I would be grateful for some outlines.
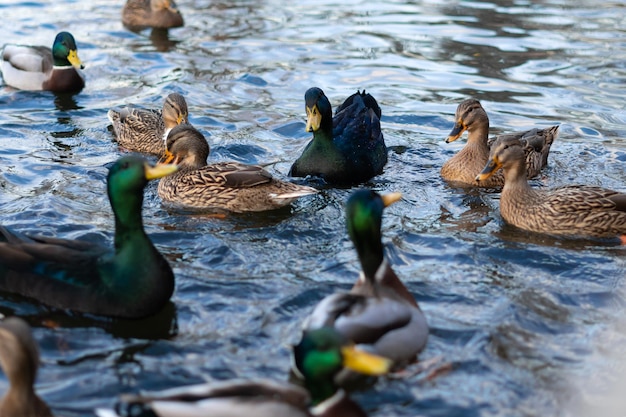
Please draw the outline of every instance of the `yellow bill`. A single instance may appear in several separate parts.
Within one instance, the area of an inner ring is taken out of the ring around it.
[[[315,104],[312,109],[308,107],[306,109],[307,115],[306,132],[314,132],[318,130],[321,124],[322,116]]]
[[[155,166],[151,166],[146,163],[145,166],[145,176],[147,180],[157,179],[171,174],[178,170],[178,166],[174,164],[167,164],[159,163]]]
[[[67,58],[68,60],[75,68],[84,69],[84,66],[79,58],[76,50],[70,50],[68,55]]]
[[[395,193],[391,193],[383,195],[381,197],[383,201],[385,207],[387,207],[394,203],[398,201],[402,198],[402,194],[398,192],[393,192]]]
[[[344,367],[353,371],[368,375],[381,375],[389,372],[393,362],[390,359],[360,350],[353,346],[348,346],[346,347],[342,347],[342,352],[344,359]]]

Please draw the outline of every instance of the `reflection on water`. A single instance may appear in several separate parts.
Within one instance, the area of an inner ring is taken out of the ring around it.
[[[112,242],[113,219],[105,192],[107,165],[126,152],[114,142],[106,115],[108,108],[131,104],[158,109],[169,92],[181,92],[189,103],[190,121],[208,137],[213,159],[265,164],[273,174],[282,179],[311,136],[304,131],[304,92],[313,85],[323,88],[334,107],[359,88],[374,94],[382,109],[382,125],[390,152],[385,172],[365,185],[379,191],[402,191],[404,200],[387,209],[383,224],[387,256],[427,314],[432,331],[423,359],[437,358],[450,369],[431,379],[424,375],[381,381],[373,390],[354,396],[372,416],[457,415],[579,415],[579,410],[604,411],[620,401],[599,390],[623,364],[624,325],[614,320],[623,314],[624,249],[613,241],[563,239],[528,233],[504,224],[498,213],[499,193],[492,190],[469,190],[445,184],[438,175],[441,165],[464,145],[463,140],[445,145],[457,104],[470,96],[479,99],[489,114],[492,134],[560,123],[562,133],[552,148],[549,165],[534,185],[540,187],[583,182],[625,190],[626,135],[623,4],[557,0],[548,2],[492,1],[364,2],[360,0],[287,3],[274,0],[229,2],[194,0],[179,4],[187,26],[171,30],[131,32],[121,26],[120,8],[102,0],[87,2],[61,2],[15,2],[0,8],[11,24],[2,41],[48,45],[56,32],[69,29],[77,40],[87,86],[77,95],[17,91],[0,85],[0,189],[1,223],[20,231]],[[146,230],[173,266],[178,281],[172,303],[158,316],[138,322],[112,321],[54,311],[17,297],[2,295],[0,313],[23,315],[33,326],[43,354],[38,389],[59,415],[88,417],[95,406],[110,406],[118,393],[237,377],[287,378],[289,345],[297,340],[302,320],[322,297],[334,291],[349,289],[359,270],[355,253],[345,231],[343,205],[351,189],[323,187],[320,193],[276,212],[228,216],[224,219],[164,207],[156,196],[156,183],[147,186],[144,210]]]

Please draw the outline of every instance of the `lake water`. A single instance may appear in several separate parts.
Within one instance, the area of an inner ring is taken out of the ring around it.
[[[441,165],[464,145],[465,140],[445,144],[457,104],[469,96],[480,100],[490,116],[492,134],[560,123],[561,131],[537,187],[584,182],[626,191],[626,111],[626,2],[585,0],[517,1],[395,1],[327,0],[318,2],[179,0],[186,25],[166,35],[125,31],[120,22],[122,1],[5,1],[0,5],[4,42],[50,45],[57,31],[70,30],[77,40],[87,85],[79,95],[59,97],[47,92],[22,92],[0,85],[0,222],[17,230],[111,243],[113,220],[105,193],[106,166],[123,154],[108,128],[107,109],[129,103],[159,108],[168,92],[181,92],[188,100],[191,122],[208,136],[213,159],[268,164],[274,174],[283,178],[310,136],[304,130],[304,93],[310,86],[321,86],[335,107],[359,88],[375,95],[383,111],[382,126],[391,155],[384,173],[366,185],[379,191],[402,191],[404,199],[387,210],[383,224],[387,256],[425,312],[433,330],[422,359],[435,359],[446,372],[382,381],[370,392],[353,395],[372,416],[551,416],[610,415],[608,406],[625,407],[623,393],[615,384],[625,370],[626,325],[618,320],[624,316],[625,249],[611,242],[564,240],[528,234],[504,225],[498,213],[498,193],[449,187],[438,175]],[[157,317],[138,322],[113,322],[64,314],[7,294],[0,297],[0,312],[27,317],[41,346],[43,363],[36,388],[59,416],[89,416],[94,407],[111,406],[119,393],[240,377],[286,379],[291,344],[298,340],[302,320],[325,294],[350,288],[360,267],[345,230],[343,205],[351,190],[330,188],[279,211],[218,219],[166,210],[156,195],[156,183],[147,187],[144,215],[147,232],[172,264],[178,281],[171,305]],[[0,390],[8,384],[2,374]]]

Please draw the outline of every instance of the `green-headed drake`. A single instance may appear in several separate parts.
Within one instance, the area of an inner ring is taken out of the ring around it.
[[[303,196],[318,193],[315,188],[296,184],[274,178],[268,171],[257,165],[249,165],[237,162],[222,162],[207,164],[210,148],[202,133],[190,125],[180,125],[172,129],[167,138],[166,155],[161,161],[165,163],[176,163],[179,168],[178,172],[159,181],[158,193],[162,200],[177,207],[186,209],[225,212],[249,212],[271,210],[285,206]]]
[[[504,173],[504,185],[500,198],[500,212],[503,219],[510,224],[529,231],[554,235],[567,235],[577,237],[620,238],[622,243],[626,244],[626,193],[589,185],[576,185],[562,186],[550,189],[536,189],[531,187],[527,181],[524,145],[514,137],[499,141],[492,149],[489,160],[483,170],[475,179],[480,182],[486,180],[501,168]]]
[[[154,167],[148,165],[143,158],[131,155],[121,158],[110,167],[107,182],[107,191],[115,219],[114,249],[84,241],[60,239],[40,236],[19,236],[0,226],[0,291],[20,294],[56,308],[100,315],[127,318],[139,318],[155,314],[168,302],[174,290],[174,275],[168,263],[154,246],[144,231],[142,217],[143,190],[148,181],[171,173],[176,170],[175,166],[158,165]]]
[[[17,89],[37,91],[44,90],[62,93],[69,92],[77,92],[83,89],[85,84],[83,77],[77,69],[83,69],[84,67],[77,54],[77,47],[73,36],[68,32],[60,32],[55,38],[52,49],[42,46],[29,46],[9,44],[4,46],[0,67],[5,83]]]
[[[176,3],[172,0],[127,0],[122,12],[122,23],[129,28],[134,30],[138,30],[150,27],[157,29],[166,29],[180,27],[184,24],[183,18],[176,6]]]
[[[358,280],[350,291],[332,294],[323,299],[315,308],[304,324],[305,331],[322,327],[331,326],[346,338],[360,346],[368,346],[367,350],[392,360],[396,369],[416,360],[417,355],[425,346],[429,331],[426,319],[416,301],[394,272],[384,256],[381,231],[383,209],[401,198],[401,194],[395,193],[382,196],[373,191],[363,189],[356,191],[349,197],[346,208],[346,216],[348,233],[356,249],[362,269]]]
[[[0,364],[9,382],[9,389],[0,400],[0,417],[53,417],[48,405],[34,392],[34,385],[39,364],[39,352],[37,344],[34,339],[29,325],[23,320],[17,317],[10,317],[0,322]]]
[[[267,380],[236,381],[196,385],[171,389],[161,392],[122,396],[115,413],[111,410],[96,410],[99,417],[130,416],[175,417],[250,417],[309,417],[313,416],[334,417],[366,417],[365,412],[340,389],[335,385],[334,378],[336,373],[345,368],[369,375],[380,375],[388,372],[391,362],[384,358],[360,350],[349,344],[334,329],[324,328],[305,333],[301,341],[293,350],[293,357],[302,371],[305,388],[287,383],[280,383]]]
[[[381,173],[387,161],[387,151],[380,125],[381,110],[374,98],[369,94],[358,92],[349,97],[337,110],[333,119],[331,105],[321,88],[312,87],[305,94],[305,107],[307,116],[306,131],[313,132],[313,138],[307,145],[302,154],[293,164],[289,174],[296,177],[315,176],[321,177],[329,184],[352,184],[366,181]]]
[[[181,94],[171,93],[165,99],[162,110],[156,109],[144,109],[131,106],[121,109],[110,109],[107,115],[112,125],[118,143],[127,150],[152,154],[162,157],[165,152],[165,143],[168,134],[172,128],[180,124],[188,124],[188,107],[185,99]]]
[[[552,144],[558,135],[558,126],[541,129],[533,129],[526,131],[500,135],[489,139],[489,120],[486,112],[478,100],[474,99],[467,99],[459,104],[456,111],[454,127],[447,138],[445,143],[450,143],[461,137],[464,131],[468,130],[468,140],[464,148],[449,160],[445,162],[441,169],[442,178],[451,182],[474,186],[496,188],[502,187],[504,183],[504,175],[498,173],[479,183],[475,179],[487,162],[490,150],[498,141],[507,138],[516,138],[523,144],[528,178],[536,177],[547,164],[548,156]]]

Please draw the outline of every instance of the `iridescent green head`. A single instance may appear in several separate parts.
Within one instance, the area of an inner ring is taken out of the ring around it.
[[[381,229],[382,217],[384,208],[401,199],[401,193],[393,193],[382,195],[370,190],[363,189],[355,191],[349,198],[346,207],[346,221],[348,233],[355,246],[366,277],[373,277],[376,271],[382,262],[383,258],[383,251]]]
[[[313,330],[305,331],[299,344],[293,347],[295,365],[304,378],[305,384],[312,396],[314,405],[332,396],[337,390],[333,377],[341,370],[345,368],[367,375],[380,375],[388,372],[392,364],[391,360],[356,349],[353,344],[345,340],[334,328],[326,327]]]
[[[79,69],[83,69],[84,66],[78,56],[77,51],[77,47],[73,36],[68,32],[60,32],[55,39],[52,48],[52,52],[55,66],[65,67],[72,66]]]
[[[320,88],[316,87],[311,87],[305,94],[305,108],[307,116],[306,131],[309,132],[314,132],[322,128],[322,130],[332,130],[332,108],[328,99]]]

